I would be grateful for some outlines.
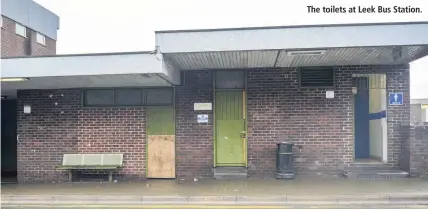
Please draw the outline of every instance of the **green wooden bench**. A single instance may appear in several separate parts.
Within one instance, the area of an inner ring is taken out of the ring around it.
[[[72,170],[107,170],[109,177],[109,181],[112,182],[112,175],[113,171],[123,166],[123,154],[112,153],[108,154],[64,154],[62,164],[56,167],[56,169],[61,170],[69,170],[69,181],[72,182]]]

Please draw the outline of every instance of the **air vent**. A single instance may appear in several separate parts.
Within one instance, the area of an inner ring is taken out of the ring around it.
[[[303,87],[333,87],[334,85],[334,69],[331,67],[318,67],[316,68],[301,68],[300,71],[300,86]]]
[[[323,55],[325,52],[325,50],[312,50],[310,51],[289,51],[288,50],[287,55],[291,56],[306,55]]]

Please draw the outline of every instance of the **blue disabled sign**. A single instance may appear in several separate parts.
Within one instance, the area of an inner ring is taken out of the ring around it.
[[[403,105],[403,93],[389,93],[389,105]]]

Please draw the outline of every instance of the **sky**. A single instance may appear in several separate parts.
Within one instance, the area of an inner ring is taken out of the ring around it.
[[[244,27],[295,25],[350,23],[421,21],[428,21],[428,0],[422,0],[360,0],[356,1],[332,0],[300,0],[296,1],[284,0],[33,0],[60,16],[60,28],[58,32],[57,53],[63,54],[114,52],[154,50],[155,40],[154,31],[161,30],[194,29]],[[390,7],[399,6],[404,7],[408,6],[421,8],[422,13],[413,14],[383,13],[357,13],[353,14],[347,13],[343,14],[309,13],[307,6],[324,7],[334,6],[339,7],[364,7],[377,6]],[[428,56],[411,63],[411,98],[428,98]]]

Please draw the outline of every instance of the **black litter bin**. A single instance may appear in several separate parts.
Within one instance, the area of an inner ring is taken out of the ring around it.
[[[293,144],[291,143],[286,142],[282,142],[277,144],[277,151],[276,170],[277,168],[276,177],[278,179],[295,179],[294,164],[293,149],[292,151]]]

